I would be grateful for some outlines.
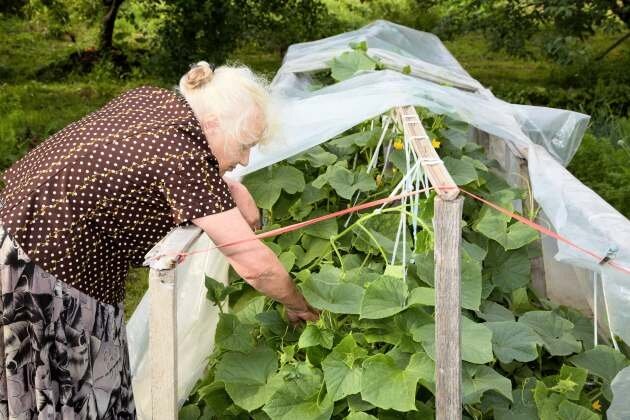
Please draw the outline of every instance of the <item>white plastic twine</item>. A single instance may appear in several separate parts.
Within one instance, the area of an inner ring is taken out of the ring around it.
[[[598,277],[597,272],[592,272],[593,288],[593,301],[594,323],[594,346],[598,346],[598,303],[597,301],[598,295],[597,291],[598,287]]]
[[[600,273],[602,284],[602,293],[604,300],[609,329],[613,346],[615,350],[619,351],[619,347],[614,335],[609,309],[605,284],[605,277],[603,272]]]
[[[379,152],[382,145],[387,132],[389,128],[390,120],[388,116],[384,114],[383,119],[383,127],[381,135],[366,170],[367,173],[370,174],[376,165],[378,158]],[[353,201],[353,205],[354,207],[357,203],[361,192],[357,190],[356,195]],[[343,227],[347,227],[353,215],[352,212],[346,220]],[[371,131],[373,130],[374,120],[372,120],[371,125]]]

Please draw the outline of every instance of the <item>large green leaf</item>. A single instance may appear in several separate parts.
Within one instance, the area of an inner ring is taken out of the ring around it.
[[[598,414],[593,412],[586,408],[576,404],[569,401],[564,401],[559,404],[558,415],[557,420],[600,420],[602,417]]]
[[[514,321],[515,317],[513,313],[508,309],[503,306],[491,301],[487,300],[482,303],[480,311],[476,313],[479,317],[489,322],[506,321]]]
[[[528,285],[530,281],[531,266],[526,249],[505,252],[496,244],[491,242],[485,264],[494,284],[504,293],[510,293],[515,290]]]
[[[337,161],[337,156],[327,151],[321,146],[317,146],[310,149],[304,153],[292,159],[286,160],[290,163],[304,161],[308,162],[310,166],[314,168],[318,168],[322,166],[328,166],[333,164]]]
[[[263,406],[275,392],[279,384],[270,381],[278,366],[276,352],[265,346],[259,346],[250,353],[234,352],[228,352],[222,356],[216,367],[215,380],[224,382],[226,390],[235,403],[246,410],[251,411]]]
[[[302,332],[299,339],[298,344],[299,348],[305,348],[319,345],[327,349],[331,349],[333,344],[334,334],[331,330],[321,328],[317,325],[313,324],[309,324]]]
[[[236,311],[236,315],[241,323],[246,324],[257,324],[260,322],[255,318],[259,313],[263,312],[265,303],[265,296],[257,296],[248,301],[247,305],[237,312]]]
[[[507,378],[501,375],[490,367],[483,365],[478,365],[467,363],[463,363],[462,380],[462,386],[463,402],[466,404],[472,404],[479,403],[482,395],[487,391],[494,390],[511,401],[512,399],[512,388],[511,381]]]
[[[380,128],[376,128],[372,130],[364,130],[349,134],[330,140],[327,144],[327,146],[343,150],[344,152],[353,153],[359,149],[377,141],[382,132]]]
[[[246,177],[244,182],[259,207],[270,210],[278,199],[282,190],[285,190],[287,193],[292,194],[303,191],[305,186],[304,174],[297,168],[290,166],[275,166],[271,168],[266,168]]]
[[[510,407],[506,406],[493,406],[493,412],[495,420],[530,420],[538,418],[537,409],[534,401],[533,390],[535,386],[534,381],[527,381],[518,388],[512,390],[512,396],[513,402]]]
[[[426,287],[419,287],[412,289],[409,295],[408,302],[408,306],[414,305],[435,306],[435,289]]]
[[[309,204],[305,204],[301,197],[291,205],[288,209],[289,214],[294,220],[300,221],[310,214],[313,209],[313,206]]]
[[[549,390],[543,382],[536,380],[536,386],[534,392],[534,398],[538,412],[538,415],[541,420],[557,420],[558,416],[558,409],[561,402],[567,401],[565,396],[561,394],[555,393]]]
[[[477,180],[478,176],[474,166],[470,161],[461,160],[448,156],[443,159],[445,165],[452,177],[454,182],[458,185],[464,185]]]
[[[600,420],[600,416],[586,408],[571,402],[567,400],[566,395],[554,392],[549,388],[547,388],[543,382],[537,381],[536,387],[534,393],[534,398],[538,411],[538,415],[541,420]]]
[[[331,245],[330,240],[315,237],[308,235],[303,235],[301,242],[302,247],[307,251],[300,255],[299,250],[296,254],[297,259],[296,264],[298,267],[302,268],[316,259],[324,256],[331,252]]]
[[[506,250],[516,249],[520,248],[538,239],[540,234],[534,229],[520,222],[515,222],[509,226],[507,233],[507,241],[504,246]]]
[[[361,390],[362,367],[359,361],[367,355],[367,351],[357,345],[352,334],[344,338],[322,362],[322,367],[327,389],[334,401],[337,401],[349,395],[359,393]]]
[[[319,222],[304,229],[304,233],[318,238],[329,240],[332,236],[336,235],[338,231],[337,220],[335,219],[330,219],[323,221]],[[314,212],[309,217],[314,217],[319,216],[324,214],[324,212]]]
[[[393,409],[404,412],[414,410],[417,383],[422,376],[423,368],[427,364],[425,360],[426,356],[422,352],[412,355],[406,368],[401,368],[392,357],[382,354],[377,354],[365,359],[363,363],[363,374],[361,382],[361,395],[363,399],[378,407],[385,409]]]
[[[383,214],[368,220],[362,224],[372,235],[372,239],[361,229],[356,227],[353,231],[355,239],[352,245],[359,251],[366,252],[377,253],[375,240],[389,258],[390,259],[394,249],[396,235],[398,231],[400,219],[400,214]],[[412,254],[411,245],[411,241],[407,241],[407,246],[406,255],[410,256]],[[403,244],[399,243],[398,253],[399,259],[402,253],[402,245]],[[408,237],[411,235],[408,232]]]
[[[246,352],[253,350],[254,346],[254,339],[252,335],[252,327],[253,326],[241,323],[236,315],[232,314],[222,313],[220,316],[216,331],[215,338],[216,345],[222,349]]]
[[[406,302],[408,294],[407,283],[402,279],[389,276],[382,276],[369,284],[363,296],[360,315],[361,318],[376,319],[388,317],[400,312],[406,308]]]
[[[373,70],[376,68],[376,62],[367,56],[365,52],[357,50],[355,50],[342,53],[337,57],[334,58],[328,63],[331,70],[331,76],[337,81],[342,81],[350,78],[359,72]]]
[[[501,243],[505,241],[502,235],[505,235],[505,231],[507,227],[510,217],[488,206],[483,206],[480,212],[478,220],[474,224],[472,228],[488,237],[496,240]],[[513,211],[513,201],[518,198],[515,190],[510,188],[505,188],[491,193],[486,198],[490,201],[509,211]]]
[[[370,175],[363,171],[353,172],[340,165],[332,165],[327,168],[326,173],[318,178],[318,182],[313,184],[316,186],[323,186],[324,182],[328,183],[335,191],[340,196],[346,199],[351,199],[357,190],[364,191],[369,191],[376,188],[376,184],[374,180]]]
[[[569,321],[563,318],[551,311],[530,311],[521,316],[518,322],[525,324],[532,328],[538,335],[542,341],[544,346],[551,355],[558,356],[565,356],[574,353],[579,353],[582,349],[581,343],[570,333],[573,329],[573,324]]]
[[[347,416],[346,416],[344,420],[378,420],[377,418],[369,414],[362,412],[352,412]]]
[[[466,249],[463,249],[461,253],[461,304],[463,308],[473,310],[478,310],[481,302],[482,286],[482,264],[480,260],[476,259],[468,253]]]
[[[563,365],[558,376],[558,384],[551,389],[560,389],[564,388],[563,392],[569,400],[580,400],[580,395],[586,381],[588,374],[588,370],[578,367],[574,367],[567,365]]]
[[[353,172],[343,167],[336,165],[328,166],[326,173],[326,180],[337,193],[340,196],[347,199],[351,199],[356,189],[354,186],[355,176]]]
[[[342,281],[341,271],[330,266],[324,266],[319,273],[313,274],[305,280],[299,285],[305,297],[310,304],[319,309],[325,309],[335,313],[352,314],[359,314],[361,311],[361,302],[363,297],[364,289],[356,284],[348,283]]]
[[[282,384],[265,405],[263,409],[272,420],[293,420],[300,419],[327,420],[331,417],[333,409],[333,402],[329,395],[319,399],[320,390],[323,382],[323,376],[320,370],[305,363],[300,363],[296,365],[285,365],[277,375],[283,380]]]
[[[604,382],[604,387],[602,388],[604,395],[608,401],[612,401],[612,392],[610,388],[610,383],[620,370],[630,365],[630,361],[621,353],[607,346],[599,345],[594,348],[585,352],[571,357],[569,361],[575,365],[588,370],[590,374],[600,377]]]
[[[474,230],[498,242],[506,250],[518,249],[536,240],[539,237],[538,232],[524,224],[517,221],[509,225],[510,217],[490,207],[483,207],[476,222],[472,225]],[[513,189],[504,189],[493,193],[487,198],[491,201],[505,208],[510,211],[514,211],[512,203],[514,199],[518,198]]]
[[[494,360],[492,349],[492,331],[483,324],[479,324],[465,317],[461,317],[461,347],[462,359],[469,362],[481,364],[490,362]],[[428,354],[435,360],[435,324],[431,323],[417,327],[412,330],[414,340],[421,343]]]
[[[537,343],[542,345],[542,341],[538,336],[530,327],[523,323],[519,323],[515,321],[503,321],[499,322],[486,322],[485,325],[492,330],[492,341],[494,353],[501,362],[506,363],[510,363],[514,360],[522,362],[528,362],[536,359],[538,356]]]
[[[195,405],[187,405],[180,410],[178,414],[178,418],[180,419],[187,420],[196,420],[200,418],[201,412],[199,408]]]
[[[460,265],[461,269],[461,306],[466,309],[478,310],[481,301],[482,285],[482,266],[481,262],[470,254],[465,248],[461,253]],[[434,285],[434,272],[435,268],[433,251],[426,253],[419,253],[414,255],[417,275],[423,281],[432,286]]]

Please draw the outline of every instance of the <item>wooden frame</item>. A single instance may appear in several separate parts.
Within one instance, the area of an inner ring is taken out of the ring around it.
[[[462,418],[461,333],[461,295],[460,262],[461,225],[463,206],[463,199],[459,194],[458,188],[433,146],[414,107],[397,107],[394,113],[403,127],[405,136],[410,139],[425,173],[438,194],[435,200],[433,225],[435,234],[434,256],[435,262],[435,285],[436,301],[435,314],[436,370],[436,420],[456,420]]]
[[[438,193],[435,203],[434,229],[435,235],[436,343],[436,419],[441,420],[454,420],[462,418],[461,349],[461,332],[460,249],[463,200],[456,185],[431,143],[413,106],[395,108],[394,114],[402,124],[406,136],[412,141],[412,145],[428,178]],[[199,227],[192,225],[174,229],[147,254],[145,264],[149,266],[150,322],[149,350],[151,374],[152,419],[176,419],[178,414],[177,395],[177,281],[175,268],[177,260],[173,254],[186,250],[203,232]]]
[[[204,231],[193,224],[185,227],[176,228],[169,233],[148,252],[145,257],[145,265],[150,266],[149,277],[149,300],[150,304],[149,323],[149,347],[151,390],[151,419],[177,419],[178,415],[177,393],[178,389],[177,346],[177,296],[176,257],[172,254],[186,250]]]

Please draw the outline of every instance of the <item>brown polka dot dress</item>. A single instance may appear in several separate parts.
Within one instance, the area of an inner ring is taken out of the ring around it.
[[[140,265],[151,247],[176,226],[190,224],[192,219],[228,210],[235,206],[199,124],[186,100],[176,92],[144,85],[126,92],[96,111],[51,136],[8,169],[3,176],[6,186],[0,193],[0,284],[1,288],[0,377],[0,419],[62,418],[67,419],[130,419],[136,417],[131,383],[123,307],[124,283],[130,265]]]

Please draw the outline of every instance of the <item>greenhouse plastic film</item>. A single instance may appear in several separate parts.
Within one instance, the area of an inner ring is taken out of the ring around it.
[[[227,285],[228,262],[217,249],[188,258],[176,266],[177,299],[177,348],[178,382],[177,396],[179,407],[182,406],[196,382],[202,375],[207,363],[207,358],[213,349],[215,332],[218,320],[219,310],[206,297],[205,274]],[[151,419],[151,385],[149,351],[149,296],[146,292],[143,298],[127,325],[127,331],[130,353],[130,362],[135,402],[139,418],[144,419]],[[190,252],[211,247],[212,243],[206,235],[202,233],[189,248]]]
[[[435,36],[383,21],[378,21],[361,29],[322,40],[291,46],[271,86],[278,129],[267,147],[253,149],[249,166],[235,169],[233,175],[239,177],[286,159],[324,142],[366,120],[377,116],[397,106],[410,105],[419,106],[467,123],[491,135],[504,139],[515,154],[529,159],[529,173],[535,198],[549,218],[553,229],[584,247],[604,255],[610,247],[618,246],[617,262],[630,265],[627,244],[630,237],[630,222],[564,169],[578,147],[589,119],[586,115],[571,111],[510,104],[496,98],[469,75]],[[180,312],[178,346],[194,353],[199,365],[187,367],[180,361],[180,404],[205,365],[204,360],[212,351],[216,314],[205,300],[204,269],[210,275],[226,268],[226,261],[217,250],[208,252],[204,264],[200,258],[189,258],[177,274],[191,284],[191,293],[178,293],[178,308],[191,308],[191,300],[204,310]],[[601,272],[611,315],[610,325],[615,333],[630,343],[630,279],[625,275],[601,267],[594,259],[559,243],[557,255],[544,257],[583,269]],[[413,62],[415,72],[409,76],[393,70],[367,72],[314,91],[310,73],[323,68],[328,60],[350,49],[348,43],[367,41],[368,52],[384,58],[388,65],[399,68]],[[148,397],[146,366],[146,338],[129,344],[137,382],[144,384],[135,390],[144,408]],[[148,326],[147,304],[143,301],[130,321],[129,335],[146,333]],[[194,245],[199,248],[210,247],[207,235],[202,235]],[[186,330],[196,331],[195,342],[183,343]],[[557,286],[563,285],[563,278],[546,278],[547,282]],[[618,380],[619,387],[627,383],[627,376]],[[589,303],[586,298],[575,306]],[[202,338],[207,344],[199,345]]]
[[[627,367],[620,371],[613,380],[611,384],[613,395],[613,400],[611,405],[607,410],[606,415],[608,420],[626,420],[630,419],[630,398],[627,397],[630,396],[630,367]]]

